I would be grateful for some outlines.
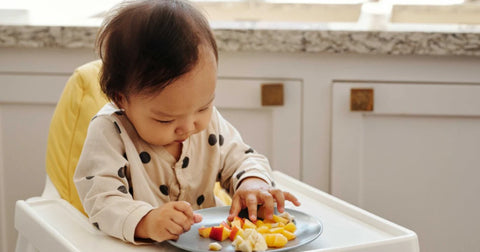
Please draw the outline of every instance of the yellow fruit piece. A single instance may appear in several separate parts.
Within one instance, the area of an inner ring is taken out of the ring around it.
[[[245,230],[241,229],[239,230],[238,231],[238,232],[236,236],[240,236],[243,237],[244,235],[244,231]]]
[[[283,230],[281,233],[282,235],[286,237],[288,241],[292,240],[296,238],[296,235],[293,233],[286,230]]]
[[[199,235],[205,238],[209,238],[211,231],[212,227],[206,227],[202,226],[202,227],[198,229]]]
[[[267,225],[263,225],[259,227],[258,226],[256,230],[258,231],[256,232],[263,233],[269,233],[270,229]]]
[[[272,227],[272,223],[264,223],[263,225],[268,227],[268,229],[271,229]]]
[[[286,237],[279,233],[275,233],[273,234],[264,234],[264,237],[268,247],[277,248],[284,247],[288,241]]]
[[[244,229],[251,228],[255,229],[256,227],[256,225],[249,220],[247,219],[245,219],[244,223],[242,228]]]
[[[255,223],[255,224],[257,227],[257,228],[264,225],[264,222],[261,220],[257,220]]]
[[[278,227],[270,229],[270,233],[281,233],[285,230],[284,229],[283,227]]]
[[[294,223],[293,222],[289,222],[291,223],[286,224],[284,228],[285,230],[290,232],[293,233],[296,231],[296,227]]]
[[[275,215],[273,215],[273,221],[277,223],[281,223],[286,224],[290,221],[289,220],[279,216]]]

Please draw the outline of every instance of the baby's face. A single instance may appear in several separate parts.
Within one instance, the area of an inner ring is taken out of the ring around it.
[[[182,142],[190,136],[206,129],[210,121],[215,93],[217,66],[215,57],[211,50],[204,47],[200,47],[199,52],[199,60],[196,66],[189,72],[183,75],[173,82],[160,92],[152,94],[149,98],[144,95],[130,95],[127,101],[122,97],[119,106],[124,109],[127,116],[132,123],[142,139],[151,144],[161,146],[166,146]]]

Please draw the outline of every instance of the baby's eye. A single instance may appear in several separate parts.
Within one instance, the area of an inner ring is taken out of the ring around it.
[[[207,110],[211,107],[209,106],[206,107],[201,109],[200,108],[199,112],[202,112]]]
[[[172,120],[167,120],[169,121],[163,120],[154,120],[156,121],[163,124],[168,124],[172,122],[174,121]]]

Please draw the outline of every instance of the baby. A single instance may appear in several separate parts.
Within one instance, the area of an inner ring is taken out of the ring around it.
[[[92,119],[74,178],[79,195],[85,210],[94,225],[107,234],[132,243],[176,239],[203,218],[193,210],[215,206],[214,184],[217,180],[233,197],[228,219],[232,220],[242,209],[247,208],[251,220],[257,219],[257,206],[260,205],[267,219],[272,218],[274,205],[283,213],[285,200],[300,204],[293,194],[276,189],[270,173],[268,160],[244,143],[236,129],[223,118],[214,106],[218,56],[216,42],[208,23],[201,13],[185,0],[148,0],[134,2],[121,6],[102,24],[96,45],[103,63],[100,81],[102,90],[110,101]]]

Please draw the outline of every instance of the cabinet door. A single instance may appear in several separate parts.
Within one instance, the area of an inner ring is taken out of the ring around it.
[[[56,103],[67,80],[69,75],[54,75],[27,73],[23,74],[7,73],[0,73],[0,227],[0,251],[14,251],[17,233],[14,228],[14,216],[15,202],[20,199],[25,199],[41,195],[45,182],[45,155],[49,125]]]
[[[300,180],[301,171],[301,82],[290,80],[270,80],[248,79],[219,78],[217,86],[215,104],[223,116],[233,125],[237,128],[245,142],[258,152],[266,155],[269,159],[272,169],[281,171]],[[261,90],[262,84],[271,84],[273,83],[279,83],[283,84],[283,90],[284,98],[283,105],[273,106],[262,106],[262,99]]]
[[[393,84],[333,83],[331,191],[334,195],[415,231],[419,236],[421,251],[445,252],[450,251],[480,251],[480,202],[479,198],[480,188],[479,180],[480,176],[480,85],[444,84]],[[350,106],[352,89],[359,88],[372,89],[374,94],[373,111],[351,111]]]

